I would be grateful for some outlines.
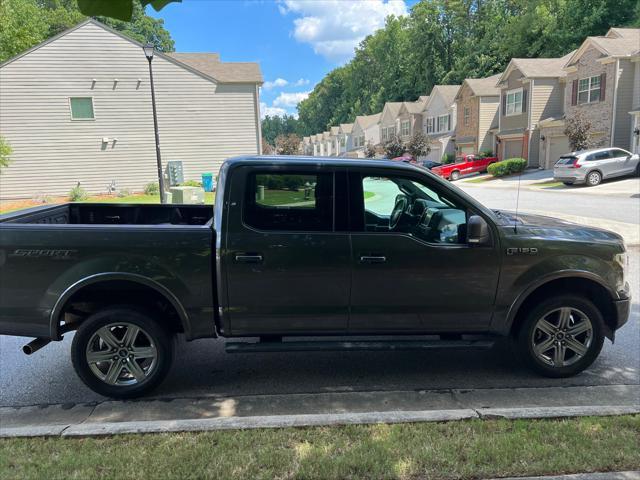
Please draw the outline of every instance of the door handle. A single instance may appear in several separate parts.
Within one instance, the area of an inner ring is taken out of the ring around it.
[[[367,256],[368,255],[364,255],[360,256],[360,263],[376,264],[385,263],[387,259],[386,260],[386,256],[377,255],[373,255]]]
[[[235,257],[235,261],[239,263],[261,263],[263,260],[263,256],[260,254],[236,254]]]

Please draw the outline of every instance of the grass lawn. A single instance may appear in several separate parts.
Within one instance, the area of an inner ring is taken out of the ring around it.
[[[631,416],[582,418],[555,420],[478,420],[438,423],[220,431],[201,433],[130,435],[99,438],[65,439],[58,438],[4,439],[0,441],[0,478],[84,479],[89,478],[168,478],[255,479],[313,478],[322,479],[371,478],[429,479],[474,478],[640,469],[640,415]]]

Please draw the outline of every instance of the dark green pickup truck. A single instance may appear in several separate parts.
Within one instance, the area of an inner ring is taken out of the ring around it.
[[[629,312],[629,288],[624,278],[626,250],[619,234],[548,218],[489,210],[455,187],[419,167],[388,161],[283,157],[247,157],[228,160],[221,169],[215,206],[84,204],[74,203],[34,208],[0,217],[0,334],[36,337],[23,348],[27,355],[75,330],[71,355],[76,372],[91,389],[110,397],[131,397],[145,393],[162,381],[172,364],[173,336],[180,333],[190,340],[207,337],[243,337],[225,344],[229,353],[345,349],[489,348],[496,337],[511,336],[528,365],[543,375],[558,377],[573,375],[588,367],[600,352],[605,337],[613,339],[615,330],[626,322]]]

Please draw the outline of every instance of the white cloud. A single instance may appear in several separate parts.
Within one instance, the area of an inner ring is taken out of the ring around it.
[[[283,116],[288,113],[286,109],[277,107],[269,107],[265,102],[260,102],[260,110],[261,118],[263,118],[267,115],[271,117],[276,116]]]
[[[390,15],[401,16],[406,15],[408,11],[404,0],[316,0],[312,1],[300,0],[280,0],[279,9],[282,14],[289,13],[295,15],[293,37],[300,42],[311,44],[315,52],[332,61],[341,61],[351,57],[354,49],[366,36],[383,27],[386,17]]]
[[[281,78],[278,78],[272,81],[268,81],[264,82],[263,87],[266,90],[270,90],[277,87],[280,88],[285,86],[289,84],[290,83],[286,80]]]
[[[309,84],[311,80],[307,79],[301,78],[292,84],[295,87],[304,86]]]
[[[284,93],[283,91],[273,102],[273,107],[296,107],[298,103],[305,99],[309,96],[310,92]]]

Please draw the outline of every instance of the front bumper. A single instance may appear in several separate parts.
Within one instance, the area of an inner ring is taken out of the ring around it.
[[[614,300],[614,305],[616,312],[616,316],[615,323],[613,327],[614,330],[618,330],[620,328],[628,321],[630,314],[631,298],[627,298],[615,301]]]

